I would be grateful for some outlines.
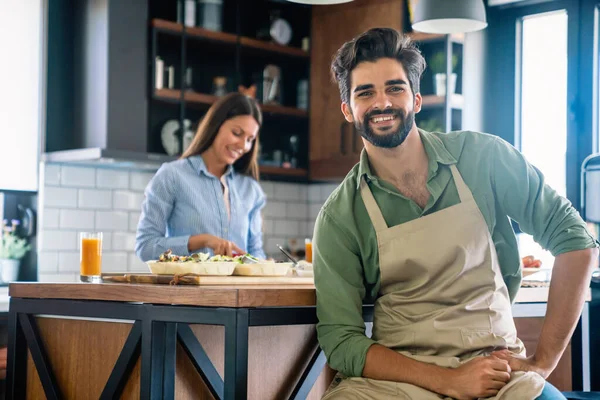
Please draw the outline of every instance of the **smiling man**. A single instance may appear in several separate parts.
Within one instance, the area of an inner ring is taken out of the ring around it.
[[[325,399],[437,399],[444,398],[551,399],[564,397],[544,380],[556,366],[574,330],[598,254],[597,245],[573,206],[544,182],[543,175],[513,147],[495,136],[473,132],[431,133],[416,128],[415,116],[421,109],[420,78],[427,64],[410,40],[391,29],[372,29],[341,46],[331,68],[340,90],[343,116],[362,134],[364,148],[360,160],[324,205],[316,221],[314,243],[315,284],[317,289],[318,337],[330,365],[339,372]],[[556,256],[546,319],[536,353],[527,356],[516,331],[510,307],[521,281],[520,258],[510,219],[517,221],[523,231],[532,234],[537,242]],[[367,337],[361,310],[362,303],[375,303],[372,337]]]

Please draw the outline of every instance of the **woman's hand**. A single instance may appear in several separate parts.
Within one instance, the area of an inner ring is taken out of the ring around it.
[[[223,255],[231,257],[234,253],[243,254],[247,253],[238,247],[232,242],[212,235],[204,234],[191,236],[188,243],[188,249],[190,252],[202,248],[211,248],[215,255]]]
[[[232,256],[234,252],[240,254],[245,254],[245,252],[235,245],[233,242],[211,235],[211,236],[207,243],[207,247],[213,249],[215,255],[219,255]]]

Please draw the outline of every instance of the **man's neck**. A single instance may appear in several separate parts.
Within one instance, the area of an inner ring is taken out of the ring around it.
[[[363,139],[364,144],[370,163],[372,173],[380,178],[392,183],[401,182],[406,175],[427,176],[428,172],[428,158],[426,153],[418,131],[415,125],[409,133],[405,140],[401,145],[391,149],[378,147]]]

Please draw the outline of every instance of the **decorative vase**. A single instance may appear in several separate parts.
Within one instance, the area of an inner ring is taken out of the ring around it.
[[[0,259],[0,277],[2,282],[7,283],[18,280],[18,277],[20,264],[20,260],[12,259]]]
[[[434,79],[435,79],[434,83],[435,91],[436,96],[446,96],[446,73],[436,73]],[[452,72],[450,79],[450,93],[451,95],[455,93],[457,74]]]

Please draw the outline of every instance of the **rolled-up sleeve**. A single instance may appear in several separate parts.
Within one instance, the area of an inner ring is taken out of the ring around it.
[[[368,349],[375,342],[366,336],[364,320],[362,314],[362,304],[366,292],[363,280],[362,265],[359,258],[357,246],[351,238],[325,210],[321,210],[315,225],[313,245],[315,283],[316,289],[318,322],[317,329],[319,344],[325,353],[330,366],[344,375],[358,377],[362,376]]]
[[[534,166],[518,151],[512,145],[499,138],[495,141],[495,147],[492,158],[492,182],[499,205],[503,208],[507,215],[518,223],[521,230],[526,233],[532,235],[535,242],[555,256],[566,252],[599,246],[588,230],[584,221],[568,199],[560,195],[545,182],[543,173]]]
[[[167,229],[167,224],[176,200],[174,193],[174,177],[170,170],[167,166],[163,165],[151,180],[145,190],[145,198],[142,204],[141,214],[137,229],[136,240],[136,253],[142,261],[155,260],[164,251],[171,249],[174,254],[183,255],[188,254],[188,244],[190,235],[171,237],[166,237]]]
[[[257,258],[265,259],[266,257],[263,248],[263,235],[262,228],[263,224],[262,215],[262,211],[266,204],[266,197],[259,184],[257,182],[256,186],[258,194],[256,203],[250,212],[249,217],[248,247],[247,252]]]

